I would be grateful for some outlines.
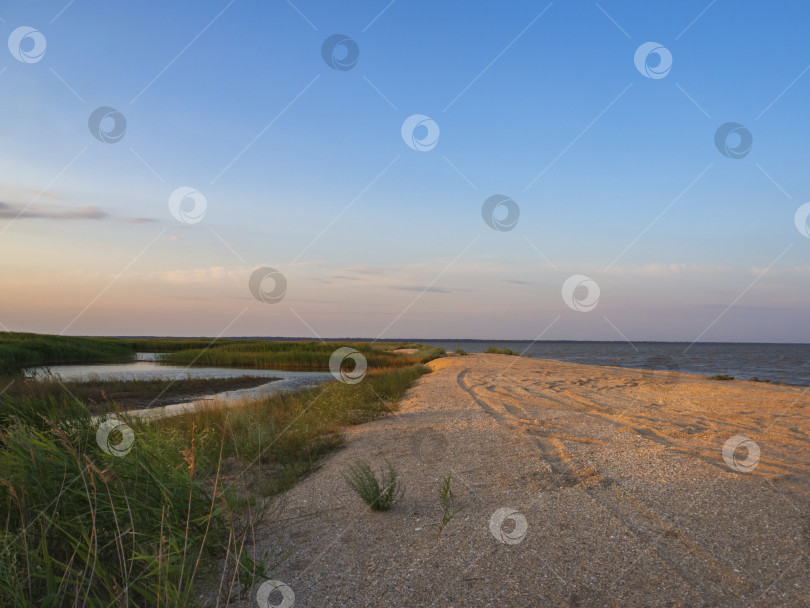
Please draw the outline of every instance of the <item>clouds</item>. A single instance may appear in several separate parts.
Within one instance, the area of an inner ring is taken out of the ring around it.
[[[87,221],[114,220],[119,219],[124,222],[139,224],[156,222],[153,218],[137,217],[131,217],[117,218],[98,207],[94,205],[84,205],[71,207],[62,205],[39,204],[17,205],[0,202],[0,219],[7,219],[13,221],[37,219],[42,220],[69,221]]]
[[[51,205],[14,205],[0,202],[0,218],[13,220],[28,219],[71,220],[100,220],[110,217],[107,213],[95,206],[90,205],[74,207],[66,207]]]

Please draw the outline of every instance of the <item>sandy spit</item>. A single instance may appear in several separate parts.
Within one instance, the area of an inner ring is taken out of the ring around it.
[[[256,549],[279,558],[272,576],[290,587],[296,607],[432,606],[443,607],[496,606],[658,606],[665,607],[810,606],[810,422],[806,389],[745,382],[718,382],[695,376],[482,354],[441,358],[404,398],[396,415],[347,430],[347,445],[284,496],[276,521],[257,530]],[[401,501],[388,513],[371,513],[345,483],[341,474],[359,457],[377,466],[386,458],[396,463],[407,489]],[[438,496],[441,480],[450,474],[458,512],[439,535],[442,509]],[[243,606],[256,606],[257,585]],[[278,590],[269,597],[272,606],[283,602]]]

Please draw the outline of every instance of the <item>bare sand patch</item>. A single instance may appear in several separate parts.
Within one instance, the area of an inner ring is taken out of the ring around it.
[[[390,417],[347,430],[347,445],[284,496],[280,521],[257,530],[257,549],[279,557],[273,576],[295,591],[295,606],[668,606],[810,606],[810,424],[806,389],[747,382],[719,382],[685,374],[648,372],[497,355],[470,355],[438,359]],[[407,489],[401,501],[388,513],[372,513],[345,484],[341,474],[359,457],[379,467],[384,457],[396,463]],[[438,493],[442,479],[450,473],[459,511],[437,537],[442,514]],[[736,435],[751,438],[761,451],[757,462],[743,449],[729,467],[722,454],[725,443]]]

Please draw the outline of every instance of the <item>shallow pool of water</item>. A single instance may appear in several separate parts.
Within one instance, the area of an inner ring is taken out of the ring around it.
[[[192,367],[160,364],[155,353],[139,353],[135,362],[108,364],[57,365],[46,368],[28,368],[25,375],[43,379],[49,375],[56,376],[65,381],[80,381],[98,378],[104,380],[181,380],[187,378],[235,378],[243,376],[268,377],[268,383],[252,388],[226,391],[206,396],[190,402],[152,409],[157,410],[165,410],[165,413],[185,411],[191,406],[195,407],[199,404],[215,401],[236,403],[246,398],[257,397],[275,394],[281,391],[293,391],[313,387],[335,378],[328,372],[319,372],[258,369],[246,369],[207,367]]]

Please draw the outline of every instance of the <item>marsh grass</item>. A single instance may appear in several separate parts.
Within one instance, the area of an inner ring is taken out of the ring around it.
[[[113,457],[102,451],[96,441],[97,426],[85,404],[78,400],[0,396],[0,605],[28,607],[73,605],[96,606],[198,606],[201,594],[228,602],[268,576],[267,556],[254,554],[256,526],[272,516],[272,500],[315,467],[323,456],[342,443],[341,426],[385,416],[408,387],[427,369],[419,365],[389,371],[373,370],[357,385],[330,382],[313,389],[250,400],[231,408],[214,407],[148,423],[121,415],[133,429],[136,443],[125,457]]]
[[[359,460],[352,464],[349,469],[344,475],[346,482],[372,511],[389,511],[405,490],[399,479],[397,470],[392,463],[385,459],[385,466],[381,471],[379,481],[367,461]]]
[[[490,346],[485,351],[485,353],[492,354],[499,354],[517,356],[521,356],[518,352],[508,348],[501,348]]]
[[[347,346],[354,348],[366,358],[369,368],[392,369],[426,362],[441,355],[444,351],[437,347],[416,345],[420,350],[416,354],[408,355],[390,352],[403,346],[402,344],[291,342],[250,340],[240,341],[221,344],[217,343],[208,347],[188,348],[163,354],[161,360],[167,363],[182,365],[187,364],[264,369],[317,370],[328,370],[330,357],[338,347]]]
[[[44,417],[35,420],[18,417],[3,428],[0,468],[3,472],[0,506],[5,525],[0,536],[0,604],[22,606],[62,606],[69,597],[87,606],[195,605],[195,579],[224,576],[227,580],[247,580],[266,574],[261,564],[239,551],[253,525],[249,513],[242,517],[223,498],[222,490],[206,494],[196,476],[194,438],[185,449],[166,459],[170,451],[164,438],[144,426],[135,426],[137,440],[133,450],[124,459],[105,454],[95,442],[96,426],[86,414],[59,424]]]
[[[13,332],[0,332],[0,375],[18,375],[26,367],[45,367],[58,364],[99,363],[132,360],[137,352],[156,352],[162,354],[161,360],[166,363],[185,365],[236,367],[262,369],[329,370],[330,355],[340,346],[352,346],[366,357],[369,367],[382,369],[403,367],[426,362],[441,355],[444,349],[413,343],[397,343],[285,341],[242,339],[188,338],[146,338],[142,339],[62,336]],[[417,348],[420,352],[410,355],[391,352],[401,348]]]
[[[126,361],[134,357],[135,349],[125,341],[114,338],[75,337],[13,332],[0,332],[0,374],[20,374],[24,368],[73,363]]]
[[[223,338],[202,337],[198,338],[123,338],[122,341],[129,345],[133,349],[138,352],[144,352],[165,353],[197,348],[202,349],[211,346],[217,345],[222,346],[246,341],[244,340]]]
[[[166,403],[224,391],[255,387],[279,379],[270,377],[251,376],[247,374],[236,378],[202,378],[190,376],[178,379],[101,379],[97,377],[84,380],[62,380],[57,377],[46,375],[33,378],[24,378],[17,376],[0,377],[0,390],[5,389],[4,394],[18,400],[33,398],[46,401],[52,399],[69,403],[78,399],[89,405],[94,414],[114,409],[116,405],[143,407],[150,405],[165,405]]]

